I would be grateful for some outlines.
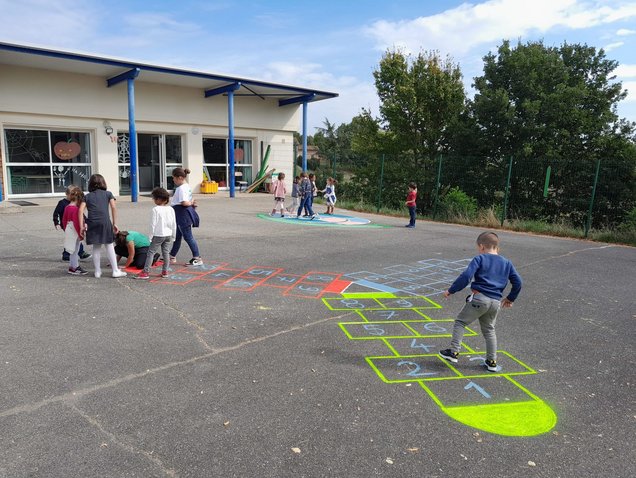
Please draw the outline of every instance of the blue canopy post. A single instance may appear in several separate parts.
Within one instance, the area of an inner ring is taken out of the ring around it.
[[[111,87],[125,80],[127,81],[128,107],[129,134],[130,142],[130,169],[131,199],[132,202],[138,202],[139,191],[138,170],[137,140],[135,118],[135,109],[134,82],[140,72],[140,68],[134,68],[130,70],[107,80],[107,86]]]
[[[314,92],[310,94],[301,96],[282,100],[279,100],[279,107],[292,104],[302,103],[303,112],[302,113],[302,168],[303,172],[307,172],[307,103],[315,99],[316,95]]]
[[[220,94],[227,93],[228,97],[228,158],[229,164],[228,181],[230,193],[230,198],[235,198],[235,169],[234,146],[234,92],[240,88],[242,83],[237,82],[225,86],[205,91],[205,96],[206,98]]]

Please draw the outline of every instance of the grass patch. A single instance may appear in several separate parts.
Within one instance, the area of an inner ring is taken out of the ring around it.
[[[452,217],[445,217],[443,221],[427,216],[418,216],[418,218],[432,221],[481,227],[492,229],[508,230],[562,237],[593,240],[592,241],[622,244],[636,247],[636,227],[622,227],[615,229],[590,230],[586,239],[583,228],[577,228],[565,222],[557,223],[547,223],[542,221],[514,219],[505,221],[502,228],[500,218],[492,208],[487,209],[479,209],[474,217],[468,217],[460,214]],[[387,216],[409,218],[404,209],[396,209],[381,207],[379,211],[376,206],[367,203],[356,201],[339,200],[336,206],[349,210],[383,215]]]

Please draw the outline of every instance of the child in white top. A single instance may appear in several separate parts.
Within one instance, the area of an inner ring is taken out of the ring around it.
[[[286,175],[282,172],[278,174],[277,180],[273,182],[272,187],[272,192],[274,195],[275,202],[270,216],[274,215],[279,208],[283,219],[285,216],[285,208],[284,204],[285,196],[287,192],[286,187],[284,180]]]
[[[338,182],[333,178],[329,176],[325,189],[321,191],[325,200],[327,205],[327,209],[325,214],[332,215],[334,211],[334,207],[337,200],[335,190],[335,186]]]
[[[195,209],[197,206],[196,202],[193,198],[192,191],[189,185],[186,181],[186,177],[190,173],[189,169],[178,167],[173,169],[172,174],[174,184],[176,188],[172,197],[171,204],[175,211],[177,226],[177,231],[170,254],[170,259],[171,263],[176,263],[176,256],[180,248],[182,239],[186,241],[191,251],[193,258],[185,265],[190,266],[200,266],[204,264],[199,253],[198,245],[192,234],[192,227],[199,227],[199,217]]]
[[[163,261],[162,270],[160,277],[164,278],[168,277],[168,271],[170,260],[170,245],[174,241],[177,230],[176,218],[174,209],[169,205],[170,199],[169,193],[163,188],[158,187],[152,190],[151,195],[156,205],[153,209],[152,213],[151,228],[151,243],[149,247],[145,264],[142,272],[134,278],[144,280],[149,279],[149,273],[153,259],[159,248],[161,248]]]

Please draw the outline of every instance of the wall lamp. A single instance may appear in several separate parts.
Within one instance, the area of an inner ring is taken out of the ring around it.
[[[104,121],[103,124],[105,131],[106,134],[110,136],[112,134],[114,130],[111,125],[109,121]]]

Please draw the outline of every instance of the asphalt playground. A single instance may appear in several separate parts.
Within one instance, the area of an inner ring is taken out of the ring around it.
[[[434,355],[447,342],[452,319],[463,305],[463,293],[446,300],[440,294],[475,253],[474,241],[482,229],[420,221],[415,229],[405,229],[406,219],[335,210],[338,217],[325,224],[268,217],[272,196],[240,194],[234,200],[222,194],[198,197],[201,227],[194,231],[205,262],[203,268],[174,267],[169,279],[142,280],[103,278],[69,276],[60,259],[64,235],[52,227],[51,215],[57,199],[33,199],[34,206],[0,205],[0,478],[29,477],[406,477],[486,476],[501,477],[636,477],[635,287],[636,249],[617,245],[503,232],[501,253],[513,261],[525,282],[515,306],[502,312],[497,323],[501,371],[488,376],[479,362],[484,345],[478,327],[466,337],[467,347],[457,367],[450,367]],[[146,196],[134,204],[122,196],[118,202],[120,228],[147,232],[152,202]],[[185,243],[178,258],[184,264],[190,257]]]

